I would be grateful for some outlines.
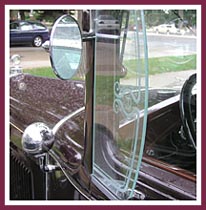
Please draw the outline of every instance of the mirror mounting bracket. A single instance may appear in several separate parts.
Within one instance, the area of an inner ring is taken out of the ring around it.
[[[43,156],[42,154],[39,158],[39,164],[40,168],[42,171],[47,173],[48,172],[52,172],[58,170],[60,170],[60,167],[56,165],[48,164],[47,161],[48,163],[47,159],[47,155],[45,153]]]

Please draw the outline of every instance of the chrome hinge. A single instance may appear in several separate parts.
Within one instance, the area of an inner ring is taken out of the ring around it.
[[[130,195],[132,190],[130,188],[127,192],[127,194],[129,198],[129,200],[144,200],[146,196],[145,195],[145,194],[139,191],[135,190],[133,191],[132,196]]]
[[[60,167],[56,165],[49,164],[47,163],[47,159],[46,155],[43,155],[39,157],[39,165],[41,170],[45,172],[51,172],[56,170],[60,170]]]

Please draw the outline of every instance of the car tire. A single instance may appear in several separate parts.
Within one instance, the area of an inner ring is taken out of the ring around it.
[[[41,47],[42,43],[43,45],[43,40],[41,36],[36,36],[33,41],[32,45],[35,47]]]

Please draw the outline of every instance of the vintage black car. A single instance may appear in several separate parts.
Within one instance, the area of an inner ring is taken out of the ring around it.
[[[53,69],[58,78],[45,78],[22,73],[18,73],[10,75],[10,200],[133,200],[197,200],[196,159],[196,126],[197,122],[196,111],[196,73],[188,76],[181,89],[173,88],[150,88],[148,78],[148,54],[146,30],[143,11],[117,10],[92,10],[82,14],[84,19],[78,23],[75,19],[67,15],[60,17],[54,25],[48,49]],[[120,23],[120,30],[101,30],[100,34],[95,26],[95,18],[102,14],[111,15]],[[81,67],[85,69],[85,80],[75,80],[71,79]],[[128,31],[130,23],[136,25],[136,30],[131,32]],[[66,35],[71,34],[71,30],[80,32],[74,37]],[[84,29],[90,24],[89,30]]]

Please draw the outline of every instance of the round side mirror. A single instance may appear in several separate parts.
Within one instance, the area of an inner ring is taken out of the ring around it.
[[[54,71],[56,75],[62,79],[69,79],[73,76],[74,76],[78,69],[81,61],[82,53],[82,38],[79,26],[76,20],[72,17],[68,15],[64,15],[57,20],[54,25],[51,33],[50,44],[50,57],[52,66]]]

